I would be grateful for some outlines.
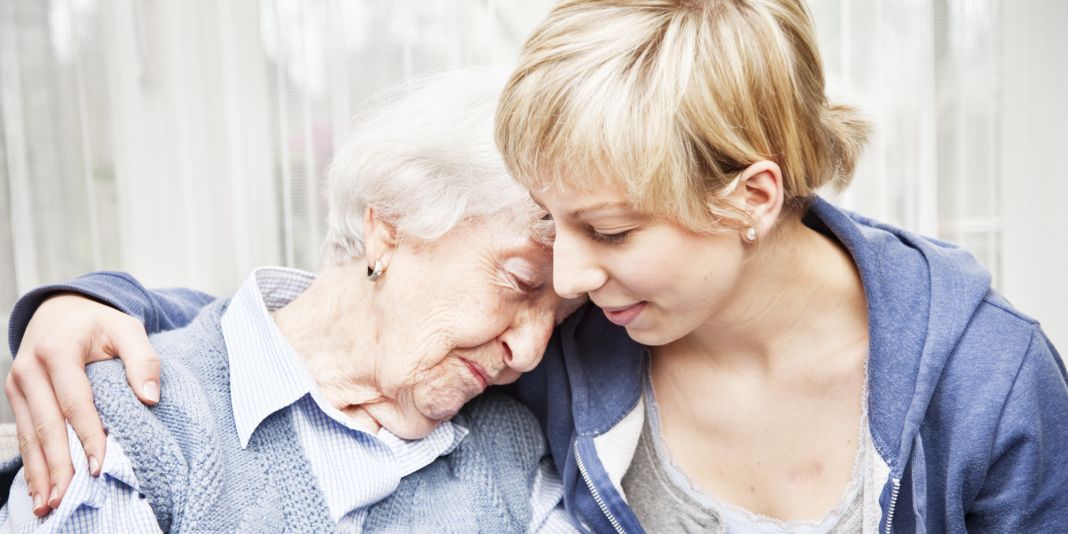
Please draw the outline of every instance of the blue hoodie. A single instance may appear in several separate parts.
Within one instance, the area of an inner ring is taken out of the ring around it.
[[[1035,321],[1015,310],[990,287],[990,276],[965,250],[845,212],[816,197],[805,223],[843,243],[857,264],[866,294],[869,318],[868,413],[870,430],[878,459],[870,474],[875,476],[880,532],[1068,532],[1068,378],[1062,361]],[[511,387],[540,420],[565,486],[566,506],[577,522],[596,532],[643,532],[620,489],[620,481],[630,463],[643,422],[642,377],[647,351],[590,304],[567,319],[554,333],[542,363]],[[67,283],[37,289],[23,297],[12,312],[9,340],[14,353],[31,313],[49,293],[76,290],[141,318],[150,332],[185,324],[210,297],[187,290],[149,292],[130,276],[120,273],[94,273]]]

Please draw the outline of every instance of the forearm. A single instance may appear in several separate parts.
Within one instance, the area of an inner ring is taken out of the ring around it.
[[[142,323],[149,334],[181,327],[188,323],[204,305],[214,299],[209,294],[187,289],[148,290],[135,278],[129,274],[117,272],[96,272],[87,274],[63,283],[46,285],[32,290],[21,297],[13,308],[9,321],[9,345],[12,354],[16,354],[27,326],[37,308],[50,297],[62,293],[74,293],[99,301],[136,318]]]

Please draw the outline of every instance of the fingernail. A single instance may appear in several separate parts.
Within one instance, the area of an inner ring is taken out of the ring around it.
[[[159,402],[159,389],[157,381],[147,381],[143,386],[143,394],[145,398],[150,400],[153,402]]]
[[[53,487],[50,493],[48,501],[49,506],[54,508],[58,507],[58,487]]]
[[[90,456],[89,461],[89,465],[92,476],[99,476],[99,468],[100,466],[98,461],[94,456]]]
[[[35,494],[33,497],[34,510],[36,511],[42,507],[44,503],[44,501],[40,494]]]

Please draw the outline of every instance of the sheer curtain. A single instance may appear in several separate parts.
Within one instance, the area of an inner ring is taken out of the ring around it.
[[[1068,3],[1061,0],[811,0],[831,97],[857,104],[875,123],[875,131],[850,188],[836,200],[844,206],[915,231],[964,245],[993,275],[994,286],[1021,309],[1039,319],[1048,337],[1063,350],[1068,342],[1068,235],[1068,212],[1062,205],[1068,191],[1059,157],[1068,145],[1068,53],[1068,36],[1061,27],[1068,18]]]
[[[858,104],[875,125],[874,135],[861,161],[852,186],[839,198],[840,203],[873,217],[966,246],[994,275],[995,285],[999,284],[1001,223],[998,201],[998,100],[1000,96],[999,33],[1000,0],[875,0],[871,1],[817,0],[812,3],[827,73],[830,97]]]
[[[544,17],[552,1],[450,0],[182,0],[0,0],[0,324],[20,291],[96,269],[127,269],[151,286],[190,285],[221,295],[232,291],[252,266],[281,263],[314,270],[324,229],[323,178],[332,150],[362,99],[411,74],[470,64],[511,65],[526,34]],[[1068,303],[1068,282],[1054,278],[1037,288],[1029,282],[1028,262],[1068,266],[1063,246],[1040,249],[1008,235],[1025,235],[1030,224],[1047,229],[1068,227],[1065,217],[1038,219],[1011,193],[1007,160],[1022,161],[1032,145],[1063,150],[1067,127],[1056,86],[1068,91],[1063,63],[1068,44],[1053,21],[1066,20],[1067,3],[1056,0],[811,0],[832,98],[857,104],[877,126],[852,186],[835,202],[904,227],[964,244],[994,273],[996,285],[1031,300],[1022,307],[1040,309],[1054,342],[1068,343],[1068,326],[1046,302]],[[1035,48],[1046,54],[1021,65],[1010,54]],[[1048,70],[1058,74],[1033,87],[1021,78]],[[1038,97],[1050,103],[1028,115],[1017,112]],[[1032,169],[1050,174],[1035,179],[1055,180],[1055,165]],[[1049,130],[1030,133],[1020,116]],[[1036,23],[1047,29],[1031,35],[1026,25]]]

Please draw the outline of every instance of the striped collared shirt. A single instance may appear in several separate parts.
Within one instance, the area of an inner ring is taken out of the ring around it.
[[[370,506],[393,493],[402,478],[452,451],[467,434],[467,430],[449,421],[441,424],[423,440],[402,440],[383,428],[375,436],[354,427],[345,415],[325,401],[300,359],[276,327],[269,313],[291,302],[311,284],[315,275],[294,269],[267,267],[254,270],[232,299],[221,321],[230,361],[232,406],[241,446],[245,447],[261,421],[282,409],[290,409],[296,432],[319,483],[331,514],[342,532],[360,532]],[[23,475],[16,475],[8,505],[0,510],[0,532],[108,532],[112,531],[159,532],[158,526],[147,500],[141,495],[133,469],[118,442],[109,436],[101,477],[91,478],[80,442],[68,426],[70,448],[76,473],[59,509],[42,519],[34,518]],[[573,532],[563,508],[561,481],[550,463],[544,462],[533,483],[531,532]]]
[[[298,355],[278,330],[270,314],[295,299],[314,281],[312,274],[293,269],[261,268],[254,271],[232,299],[221,321],[229,358],[231,381],[231,399],[239,438],[243,448],[262,421],[279,410],[289,408],[296,431],[334,519],[343,532],[359,532],[370,506],[393,493],[402,477],[418,470],[454,449],[467,434],[467,430],[450,422],[443,422],[422,440],[402,440],[383,428],[374,435],[353,426],[349,418],[325,400]]]

